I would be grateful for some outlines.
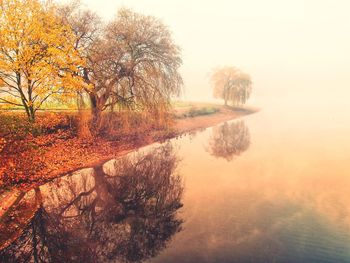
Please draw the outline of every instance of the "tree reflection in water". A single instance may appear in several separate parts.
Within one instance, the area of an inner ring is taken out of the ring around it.
[[[176,172],[178,161],[171,145],[169,144],[152,150],[145,154],[116,160],[107,167],[98,167],[89,173],[70,176],[36,189],[36,196],[41,204],[35,216],[19,238],[7,248],[0,253],[1,262],[139,262],[155,256],[165,247],[174,234],[181,230],[182,220],[177,218],[177,210],[182,207],[181,199],[183,188],[180,176]]]
[[[209,151],[213,156],[226,159],[227,161],[231,161],[235,156],[239,156],[240,154],[248,149],[250,145],[250,135],[248,127],[245,124],[243,120],[230,123],[225,122],[223,125],[214,127],[209,142]]]

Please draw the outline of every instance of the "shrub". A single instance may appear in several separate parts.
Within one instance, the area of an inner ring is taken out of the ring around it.
[[[191,107],[189,111],[182,114],[183,115],[178,116],[178,118],[184,118],[200,116],[213,114],[219,111],[219,108],[213,107],[205,107],[199,108]]]

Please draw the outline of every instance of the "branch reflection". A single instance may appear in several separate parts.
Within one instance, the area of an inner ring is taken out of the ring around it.
[[[140,262],[155,256],[165,247],[174,234],[181,230],[182,220],[177,218],[177,212],[182,206],[181,200],[183,189],[181,178],[176,172],[178,160],[171,145],[169,144],[152,150],[145,154],[122,158],[79,174],[66,177],[36,189],[36,198],[41,204],[34,217],[17,240],[0,253],[0,258],[5,262]]]
[[[223,125],[214,127],[209,142],[209,150],[210,154],[218,158],[223,158],[230,162],[235,156],[238,156],[249,148],[250,144],[250,135],[248,127],[245,124],[243,120],[230,123],[225,122]]]

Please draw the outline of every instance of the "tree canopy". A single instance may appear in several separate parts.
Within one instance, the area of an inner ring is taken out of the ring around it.
[[[120,9],[115,18],[106,24],[94,13],[81,7],[78,1],[67,5],[56,6],[50,1],[5,0],[0,3],[1,7],[0,22],[0,103],[10,105],[24,107],[30,120],[34,121],[36,112],[48,98],[56,97],[62,100],[68,97],[75,96],[83,91],[89,99],[93,115],[97,120],[102,111],[110,107],[112,110],[116,105],[120,109],[154,111],[167,109],[171,97],[179,94],[181,90],[182,80],[178,70],[182,63],[179,47],[174,44],[169,30],[162,22],[154,17],[140,14],[124,8]]]
[[[113,70],[112,74],[117,82],[112,92],[114,99],[128,105],[151,109],[155,108],[157,105],[169,102],[170,96],[179,94],[182,80],[178,70],[182,62],[180,56],[179,47],[174,44],[168,29],[161,21],[151,16],[147,16],[136,13],[128,9],[121,9],[118,13],[116,19],[109,24],[106,29],[106,35],[108,47],[106,49],[108,53],[113,55],[107,61],[111,64],[109,68]]]
[[[55,97],[61,100],[74,95],[74,91],[82,87],[80,78],[75,75],[78,70],[78,66],[84,64],[73,47],[75,37],[70,28],[62,23],[56,11],[56,7],[49,2],[44,2],[37,0],[28,1],[22,0],[2,0],[0,6],[0,103],[24,107],[30,121],[34,121],[35,117],[35,113],[42,105],[46,101],[51,97]]]
[[[96,14],[82,10],[79,5],[73,5],[61,7],[61,13],[65,20],[72,28],[77,40],[76,45],[82,58],[87,61],[86,66],[82,68],[80,74],[89,87],[86,91],[89,96],[93,115],[97,119],[101,112],[108,108],[117,106],[122,109],[143,110],[152,110],[168,106],[171,96],[180,94],[182,79],[178,71],[182,62],[179,47],[174,44],[168,29],[161,21],[151,16],[142,15],[125,8],[120,9],[115,18],[107,24],[102,23]]]
[[[223,67],[214,71],[211,77],[211,81],[214,89],[213,92],[215,98],[225,99],[224,100],[226,106],[230,102],[235,106],[239,106],[246,103],[246,102],[250,96],[252,89],[252,83],[251,79],[249,75],[234,67]]]

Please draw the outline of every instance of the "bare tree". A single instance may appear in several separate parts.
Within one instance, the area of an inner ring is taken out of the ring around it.
[[[84,103],[85,95],[87,94],[90,99],[92,106],[93,114],[95,109],[95,97],[97,96],[96,69],[102,60],[103,47],[101,47],[102,43],[102,38],[104,26],[99,16],[95,13],[87,9],[83,9],[79,1],[72,1],[71,3],[60,6],[59,11],[62,22],[70,26],[75,36],[75,41],[73,44],[75,49],[84,63],[80,67],[78,74],[84,81],[84,86],[83,88],[86,93],[80,93],[78,95],[78,108],[80,109],[85,108],[85,101]],[[83,133],[87,133],[85,128],[83,132]],[[86,119],[84,114],[83,118]],[[82,125],[85,127],[86,124]]]
[[[153,17],[136,13],[128,9],[121,9],[115,19],[106,25],[102,24],[97,16],[89,11],[81,11],[79,5],[75,4],[62,8],[63,16],[67,17],[66,21],[70,24],[77,38],[76,48],[80,51],[81,56],[87,60],[87,66],[82,68],[81,73],[87,85],[85,90],[89,96],[94,123],[98,123],[102,112],[108,108],[113,108],[117,105],[120,109],[153,111],[167,109],[171,96],[179,95],[182,83],[182,79],[178,71],[182,62],[179,49],[172,40],[170,31],[161,21]]]
[[[109,84],[116,82],[117,86],[111,87],[112,97],[114,101],[131,107],[137,107],[149,109],[157,108],[160,105],[167,104],[172,95],[179,95],[182,79],[178,71],[182,61],[180,57],[179,48],[174,44],[168,29],[161,21],[151,16],[147,16],[139,14],[127,9],[121,9],[118,14],[117,18],[107,26],[106,34],[108,46],[106,50],[111,55],[109,62],[112,75],[117,76],[117,78]]]

